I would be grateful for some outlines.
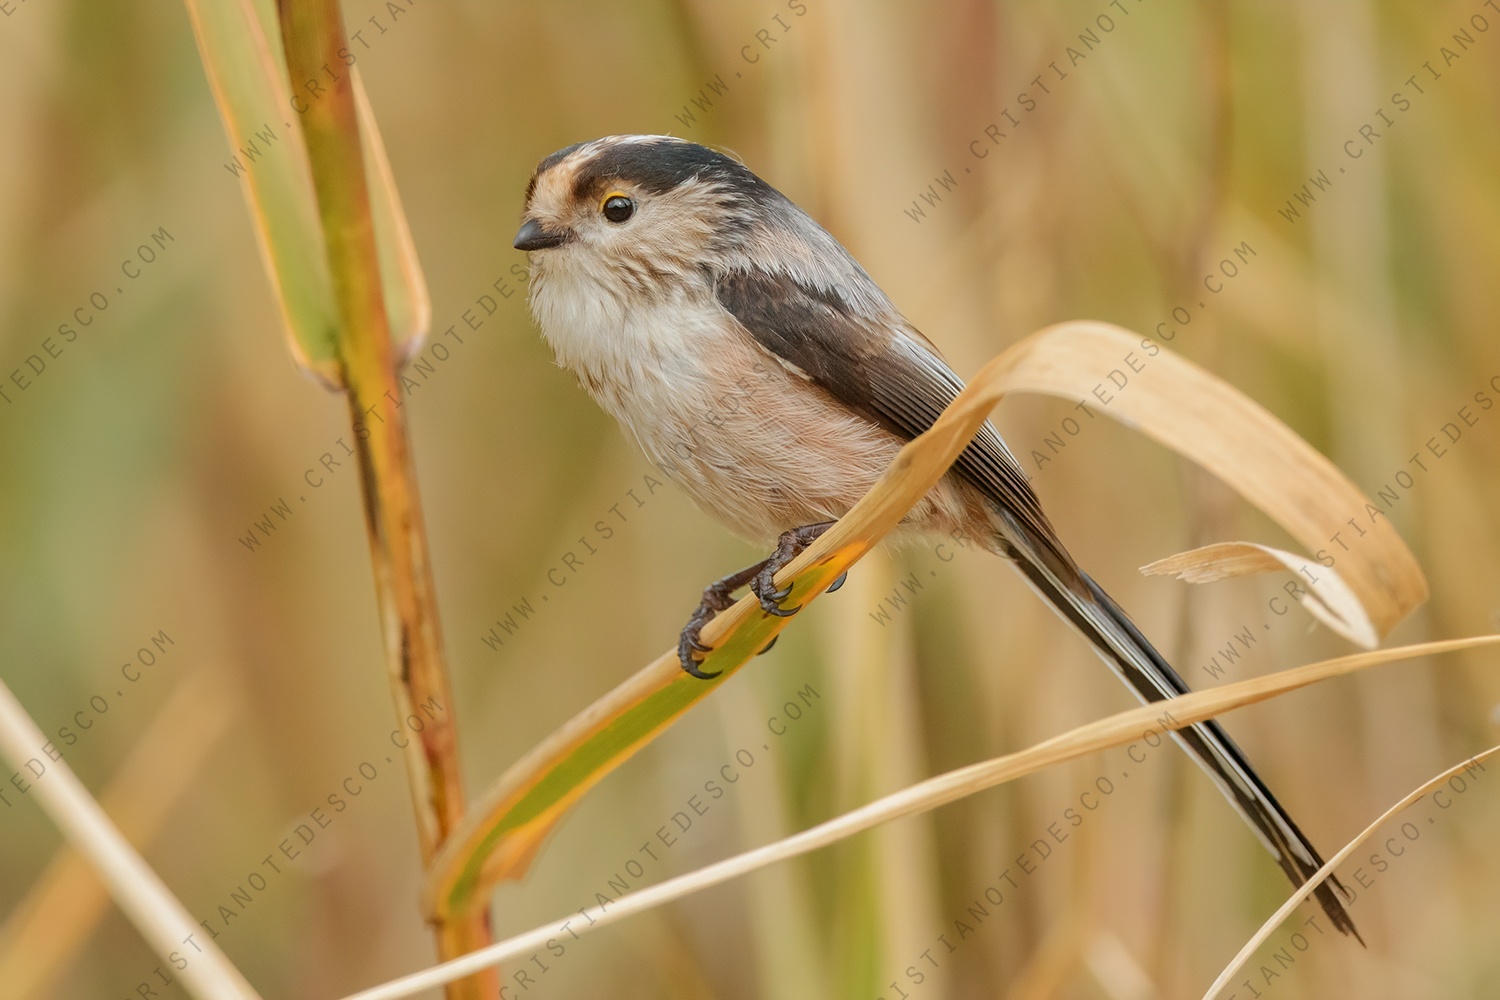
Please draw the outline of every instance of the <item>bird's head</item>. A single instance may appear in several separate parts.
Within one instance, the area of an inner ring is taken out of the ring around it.
[[[606,287],[622,284],[646,291],[668,288],[678,279],[690,279],[728,254],[764,214],[764,206],[781,197],[737,160],[700,145],[667,136],[623,135],[565,147],[542,160],[528,185],[522,223],[513,245],[532,254],[533,274],[549,280],[570,272],[577,278],[589,277]]]

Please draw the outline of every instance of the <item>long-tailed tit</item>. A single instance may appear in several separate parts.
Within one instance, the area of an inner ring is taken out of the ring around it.
[[[908,322],[849,253],[807,214],[739,162],[697,144],[663,136],[615,136],[564,148],[541,161],[526,191],[524,219],[513,245],[531,254],[530,308],[559,360],[633,437],[651,461],[707,511],[744,538],[777,546],[769,559],[710,586],[679,641],[682,668],[699,677],[700,628],[748,583],[768,614],[788,615],[772,576],[870,489],[905,442],[927,429],[964,386],[933,345]],[[1188,686],[1113,600],[1073,560],[1052,528],[1025,476],[994,427],[987,423],[945,477],[907,516],[899,530],[957,536],[1006,558],[1144,701],[1184,694]],[[1238,810],[1295,884],[1301,885],[1323,861],[1216,720],[1174,733]],[[1358,936],[1330,881],[1318,887],[1317,896],[1335,927]]]

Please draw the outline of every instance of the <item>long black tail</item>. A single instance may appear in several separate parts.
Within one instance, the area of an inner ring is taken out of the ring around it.
[[[1144,702],[1158,701],[1190,691],[1187,684],[1143,635],[1113,599],[1075,563],[1055,537],[1046,537],[1016,518],[1000,512],[1000,545],[1039,593],[1094,646],[1098,653]],[[1215,719],[1174,731],[1174,738],[1195,758],[1254,831],[1296,886],[1304,884],[1325,862],[1252,768],[1245,756]],[[1333,925],[1364,943],[1338,896],[1349,894],[1335,877],[1328,878],[1314,892]]]

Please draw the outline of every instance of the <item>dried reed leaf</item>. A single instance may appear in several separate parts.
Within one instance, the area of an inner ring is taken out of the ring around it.
[[[1483,761],[1500,752],[1500,745],[1489,749],[1447,770],[1424,783],[1386,811],[1330,859],[1270,917],[1240,951],[1205,993],[1203,1000],[1213,1000],[1229,981],[1293,910],[1312,894],[1321,883],[1344,861],[1391,818],[1408,808],[1444,782],[1463,771],[1481,765]]]
[[[1326,554],[1361,605],[1378,636],[1383,636],[1427,598],[1427,584],[1419,566],[1391,523],[1339,469],[1268,412],[1227,383],[1146,339],[1104,323],[1073,323],[1047,328],[1024,342],[1033,354],[1008,382],[1009,388],[1044,393],[1092,404],[1090,408],[1136,428],[1207,469],[1283,527],[1299,543],[1315,554]]]
[[[1286,553],[1253,543],[1229,542],[1215,543],[1158,560],[1139,568],[1144,575],[1175,575],[1178,579],[1197,584],[1213,582],[1233,577],[1276,571],[1290,567],[1282,560]]]
[[[1014,391],[1046,393],[1072,399],[1091,398],[1120,363],[1132,372],[1102,411],[1142,430],[1209,469],[1285,526],[1303,544],[1314,545],[1362,494],[1325,459],[1272,416],[1231,387],[1189,363],[1124,329],[1097,322],[1072,322],[1044,328],[989,362],[927,432],[905,445],[881,480],[852,510],[776,578],[793,589],[789,602],[805,606],[884,537],[947,470],[1004,394]],[[748,596],[710,622],[702,636],[713,648],[703,666],[723,673],[709,682],[686,676],[670,650],[570,720],[506,771],[477,802],[430,867],[423,903],[432,918],[484,905],[487,889],[501,879],[520,876],[560,818],[582,795],[718,686],[779,634],[789,619],[765,615]],[[1360,549],[1341,558],[1354,590],[1381,632],[1426,597],[1425,580],[1402,540],[1383,522]]]
[[[1191,583],[1206,583],[1237,576],[1289,570],[1299,583],[1291,592],[1302,606],[1336,633],[1366,649],[1378,647],[1380,635],[1358,598],[1336,569],[1283,550],[1250,542],[1225,542],[1213,544],[1158,560],[1140,568],[1145,575],[1172,575]]]
[[[579,912],[461,958],[350,996],[343,1000],[398,1000],[482,969],[544,949],[549,939],[577,936],[774,864],[835,844],[880,824],[919,814],[1043,769],[1150,736],[1165,729],[1177,729],[1317,683],[1379,665],[1469,649],[1500,646],[1500,634],[1434,642],[1359,653],[1145,705],[1085,725],[1018,752],[968,766],[926,780],[795,835],[724,860],[586,910],[582,921]]]

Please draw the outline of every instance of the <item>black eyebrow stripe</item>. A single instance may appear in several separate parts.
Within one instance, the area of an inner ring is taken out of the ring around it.
[[[662,194],[695,179],[709,179],[741,191],[755,190],[769,195],[770,187],[742,164],[727,156],[697,144],[669,139],[650,141],[632,141],[606,147],[582,166],[574,182],[574,196],[580,200],[592,194],[602,181],[617,180],[626,181],[650,194]]]

